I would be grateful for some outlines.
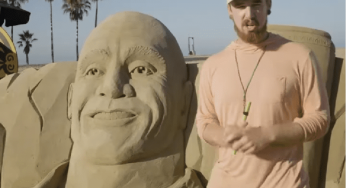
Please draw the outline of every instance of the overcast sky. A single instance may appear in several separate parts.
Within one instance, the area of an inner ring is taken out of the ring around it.
[[[187,39],[190,35],[195,38],[195,50],[198,55],[209,55],[220,51],[232,41],[236,39],[236,35],[233,29],[233,22],[229,19],[225,0],[125,0],[103,0],[99,2],[98,23],[111,15],[121,11],[137,11],[151,15],[165,24],[170,30],[176,38],[184,54],[187,55],[188,51],[188,43]],[[327,32],[332,36],[332,40],[336,47],[345,47],[345,0],[273,0],[272,14],[269,17],[269,24],[276,24],[300,26],[322,30]],[[50,20],[50,7],[49,3],[42,0],[29,0],[29,3],[23,4],[22,8],[31,12],[30,20],[28,24],[14,27],[14,40],[18,52],[19,64],[26,64],[23,48],[18,48],[17,42],[19,38],[18,34],[23,32],[23,30],[29,30],[39,40],[34,42],[29,55],[30,64],[45,64],[51,62],[51,43]],[[55,57],[55,61],[63,61],[76,60],[76,23],[70,21],[68,14],[63,14],[62,6],[63,0],[54,0],[53,5],[54,52]],[[95,4],[91,3],[92,7],[88,15],[84,17],[83,21],[79,21],[79,50],[81,49],[86,38],[94,27],[95,19]],[[10,36],[11,28],[3,26]]]

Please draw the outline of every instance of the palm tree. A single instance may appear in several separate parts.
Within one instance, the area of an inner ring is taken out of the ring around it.
[[[54,62],[54,54],[53,39],[53,28],[52,13],[52,2],[55,0],[45,0],[45,1],[50,3],[50,14],[51,30],[51,50],[52,62]]]
[[[7,0],[7,3],[11,5],[16,7],[21,8],[21,4],[29,1],[27,0]],[[11,26],[11,39],[13,42],[13,26]]]
[[[19,44],[19,48],[24,46],[24,50],[23,51],[26,55],[26,61],[29,66],[29,60],[28,55],[30,51],[30,49],[32,46],[32,42],[39,39],[34,38],[32,40],[33,33],[30,33],[28,29],[27,31],[23,31],[23,33],[18,35],[20,36],[20,41],[16,42]]]
[[[96,3],[96,8],[95,21],[95,29],[97,25],[98,8],[98,2],[102,0],[93,0],[91,1]]]
[[[91,10],[90,2],[87,0],[64,0],[64,5],[63,3],[62,9],[64,10],[64,14],[67,13],[69,13],[70,19],[72,21],[76,21],[76,46],[77,62],[78,60],[78,20],[83,20],[83,16],[85,12],[86,15],[88,15],[88,11],[87,9]]]

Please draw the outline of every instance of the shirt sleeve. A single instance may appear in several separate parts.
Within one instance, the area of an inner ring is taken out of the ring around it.
[[[305,136],[304,142],[312,141],[320,138],[324,136],[327,132],[329,128],[330,119],[330,115],[329,102],[325,84],[322,79],[322,72],[314,53],[310,50],[309,56],[304,63],[302,68],[299,74],[300,78],[300,91],[301,105],[303,116],[298,118],[294,118],[294,122],[299,124],[303,128]]]
[[[199,136],[202,140],[206,141],[203,136],[205,130],[207,125],[209,124],[213,124],[214,123],[219,124],[219,122],[215,112],[213,97],[211,89],[211,73],[210,67],[207,66],[207,60],[203,65],[200,75],[199,81],[198,98],[198,107],[196,117],[196,121],[197,131]]]

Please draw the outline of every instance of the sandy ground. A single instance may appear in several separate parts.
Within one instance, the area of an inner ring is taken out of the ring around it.
[[[336,51],[335,55],[336,53],[336,57],[344,58],[345,56],[345,48],[337,48]]]

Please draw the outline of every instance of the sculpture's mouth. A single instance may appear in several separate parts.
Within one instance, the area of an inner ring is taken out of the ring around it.
[[[115,111],[111,112],[98,112],[94,114],[91,115],[91,117],[95,119],[106,120],[111,120],[124,119],[131,118],[136,116],[137,115],[133,113],[128,111]]]
[[[132,122],[136,120],[138,116],[138,114],[128,110],[118,109],[117,110],[107,111],[96,111],[92,113],[87,115],[86,118],[87,124],[94,126],[101,127],[120,127],[128,125]]]

